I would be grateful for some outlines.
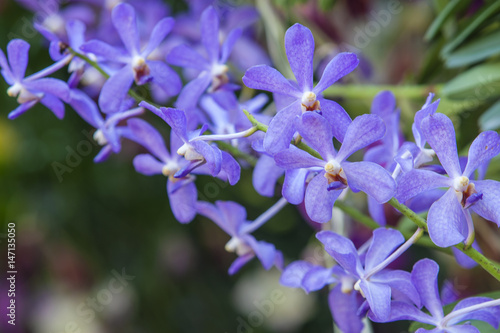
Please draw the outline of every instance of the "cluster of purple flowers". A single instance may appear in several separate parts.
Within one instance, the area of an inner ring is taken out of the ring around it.
[[[283,255],[274,245],[254,238],[251,234],[269,220],[287,204],[302,205],[308,218],[317,223],[331,222],[335,200],[342,200],[348,191],[367,193],[369,213],[381,227],[375,230],[371,239],[358,250],[348,238],[327,229],[315,235],[337,264],[331,268],[297,260],[284,268],[281,281],[286,286],[303,288],[307,293],[330,285],[329,305],[336,324],[345,332],[360,332],[363,327],[362,318],[366,316],[376,322],[412,320],[431,325],[431,332],[479,332],[466,320],[482,320],[498,328],[500,317],[500,301],[482,297],[472,297],[461,301],[445,316],[437,285],[438,265],[428,258],[415,263],[411,273],[386,268],[423,234],[421,227],[407,241],[398,230],[385,228],[384,204],[394,198],[418,212],[428,211],[427,227],[430,238],[439,247],[476,246],[471,211],[500,226],[500,182],[484,179],[484,170],[492,158],[500,153],[500,136],[492,131],[481,133],[471,144],[467,158],[459,158],[453,124],[447,116],[437,112],[439,101],[431,94],[422,109],[417,112],[412,126],[414,142],[405,141],[399,127],[399,112],[394,95],[387,91],[379,93],[373,101],[371,113],[352,118],[339,104],[322,96],[323,91],[354,70],[360,61],[355,53],[340,53],[329,62],[315,86],[313,62],[315,46],[311,31],[298,23],[290,27],[285,34],[286,55],[296,80],[288,79],[270,65],[270,60],[253,39],[252,25],[259,16],[250,6],[228,10],[210,6],[211,1],[191,1],[189,12],[172,19],[166,5],[154,0],[132,1],[116,4],[112,1],[79,1],[60,8],[55,0],[51,11],[39,16],[35,26],[50,42],[49,49],[54,65],[26,77],[29,44],[22,40],[12,40],[7,46],[6,56],[0,49],[1,74],[9,85],[8,95],[16,98],[20,105],[7,116],[12,120],[40,102],[59,118],[64,117],[64,102],[70,106],[95,129],[94,139],[103,147],[94,162],[102,162],[112,154],[120,152],[122,139],[134,141],[146,150],[132,159],[135,170],[145,175],[164,175],[167,179],[167,193],[172,211],[180,223],[189,223],[198,213],[211,220],[230,236],[225,249],[238,255],[228,272],[232,275],[255,256],[267,270],[274,266],[283,269]],[[200,175],[215,177],[234,185],[240,180],[241,167],[249,167],[248,160],[240,159],[241,155],[258,157],[253,173],[253,186],[260,195],[274,197],[278,181],[284,176],[281,199],[254,221],[247,221],[245,207],[232,201],[211,203],[198,200],[196,178]],[[148,110],[164,120],[170,128],[169,147],[157,129],[139,117]],[[252,89],[270,92],[274,103],[263,112],[270,95],[261,94],[247,100],[238,99],[241,83]],[[48,77],[65,66],[70,74],[67,82]],[[36,12],[41,12],[41,1],[23,0],[22,4]],[[471,261],[456,250],[457,261],[465,266],[471,266]],[[363,161],[348,161],[358,151],[364,151]],[[433,163],[435,155],[441,164]]]

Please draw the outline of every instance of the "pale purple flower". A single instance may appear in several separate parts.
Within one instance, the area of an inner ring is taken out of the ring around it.
[[[171,64],[182,67],[195,69],[200,72],[197,77],[184,86],[177,100],[176,106],[180,108],[188,108],[197,104],[200,97],[206,91],[211,93],[221,89],[226,90],[235,90],[240,88],[229,82],[228,71],[229,69],[226,63],[235,43],[241,34],[241,29],[235,29],[230,32],[221,47],[219,40],[219,20],[214,8],[210,6],[203,13],[200,18],[201,40],[206,53],[205,57],[187,45],[183,44],[176,47],[168,54],[167,61]]]
[[[379,317],[372,311],[368,314],[370,319],[377,322],[389,322],[401,320],[410,320],[434,326],[436,327],[432,329],[419,328],[416,333],[430,332],[435,333],[479,333],[480,331],[470,324],[469,320],[480,320],[488,323],[496,329],[499,327],[500,313],[500,300],[495,300],[485,297],[473,297],[467,298],[457,303],[451,312],[445,316],[443,310],[443,305],[439,297],[437,280],[439,268],[437,263],[429,259],[422,259],[414,265],[411,275],[411,279],[421,299],[423,306],[427,309],[428,313],[409,303],[393,301],[391,307],[390,315],[383,319]]]
[[[276,115],[270,123],[264,142],[265,149],[273,155],[287,148],[295,132],[294,120],[297,115],[301,115],[307,111],[318,111],[332,124],[335,137],[342,142],[347,128],[351,121],[350,117],[340,105],[335,102],[322,98],[321,93],[335,82],[355,69],[358,63],[357,55],[350,53],[340,53],[329,63],[317,85],[313,88],[313,69],[314,39],[310,30],[300,24],[296,24],[287,30],[285,37],[285,44],[287,56],[292,70],[298,83],[291,82],[275,69],[265,65],[254,66],[248,70],[243,78],[243,82],[250,88],[269,91],[275,93],[289,96],[292,103],[282,109],[278,109]]]
[[[318,173],[310,180],[305,193],[305,206],[307,214],[313,221],[323,223],[331,219],[333,204],[343,190],[348,187],[355,192],[362,191],[373,197],[378,203],[384,203],[391,199],[396,189],[396,183],[389,173],[381,166],[371,162],[350,162],[346,161],[353,153],[382,138],[385,132],[385,126],[381,118],[375,115],[363,115],[356,118],[347,128],[343,144],[337,153],[333,145],[333,130],[331,125],[321,116],[314,112],[310,112],[297,119],[297,128],[299,133],[309,145],[319,153],[323,159],[319,159],[293,146],[275,155],[275,160],[278,166],[287,169],[308,169]],[[303,175],[304,184],[306,175]]]
[[[500,137],[496,132],[490,131],[481,133],[470,146],[467,164],[463,172],[460,167],[453,124],[449,118],[443,114],[436,113],[423,119],[421,123],[421,129],[426,139],[435,152],[449,177],[428,170],[416,169],[406,173],[399,179],[396,198],[400,201],[404,202],[420,193],[435,188],[443,187],[447,189],[446,193],[430,207],[427,219],[429,234],[435,244],[442,247],[446,247],[457,244],[465,240],[468,245],[472,244],[474,230],[469,208],[484,218],[500,225],[500,209],[498,202],[500,195],[500,183],[492,180],[472,180],[471,177],[476,169],[487,161],[500,153]]]
[[[366,254],[362,258],[350,240],[331,231],[323,231],[317,234],[317,238],[324,244],[326,250],[348,274],[352,275],[353,281],[352,289],[359,291],[366,300],[372,312],[380,318],[387,318],[391,310],[391,298],[418,305],[420,301],[419,295],[410,280],[410,273],[399,270],[388,270],[386,260],[405,240],[399,230],[381,228],[374,230],[372,240]]]
[[[156,49],[173,27],[175,21],[171,18],[164,18],[157,23],[151,34],[148,44],[142,48],[134,9],[130,4],[121,3],[112,10],[112,21],[125,47],[125,50],[116,48],[99,40],[92,40],[82,45],[81,50],[95,54],[111,61],[120,63],[124,66],[111,76],[103,86],[99,99],[99,104],[104,113],[116,112],[120,107],[121,102],[126,96],[134,80],[139,86],[151,81],[160,87],[170,96],[177,95],[182,85],[179,77],[171,68],[161,61],[147,59],[150,54]]]
[[[175,152],[183,145],[182,141],[172,130],[170,138],[170,153],[166,148],[164,140],[158,131],[144,120],[138,119],[130,119],[127,124],[137,139],[136,141],[146,148],[150,152],[147,154],[141,154],[136,156],[133,161],[136,171],[148,176],[161,174],[167,177],[167,192],[171,208],[174,215],[177,220],[182,223],[188,223],[196,216],[196,210],[197,190],[194,182],[195,178],[192,174],[176,179],[175,174],[189,162]]]
[[[241,168],[234,158],[230,154],[223,152],[215,145],[211,145],[203,140],[196,140],[205,130],[205,125],[199,130],[189,132],[187,119],[184,111],[172,108],[166,108],[162,107],[159,109],[145,102],[141,102],[140,105],[148,109],[164,120],[171,127],[173,132],[182,140],[183,144],[177,150],[177,154],[181,155],[189,162],[175,173],[174,177],[179,178],[183,178],[197,168],[206,164],[211,175],[215,177],[222,171],[226,172],[231,186],[239,181]]]
[[[7,91],[7,94],[12,97],[16,97],[20,106],[8,114],[8,118],[12,119],[16,118],[31,108],[39,102],[49,109],[61,120],[64,116],[64,105],[62,101],[67,101],[69,97],[69,89],[66,83],[60,80],[46,77],[65,65],[69,62],[70,58],[65,58],[51,66],[35,74],[25,77],[28,61],[28,56],[30,45],[25,41],[18,39],[13,39],[7,46],[8,61],[2,50],[0,50],[0,63],[1,73],[5,80],[10,86]]]
[[[357,250],[349,239],[330,231],[323,231],[317,234],[317,238],[323,243],[327,252],[337,261],[338,265],[327,268],[304,261],[296,261],[285,268],[280,279],[280,283],[289,287],[301,287],[307,292],[318,290],[327,285],[333,285],[330,292],[329,299],[330,310],[337,325],[346,333],[358,333],[362,331],[363,325],[361,320],[366,312],[367,305],[376,313],[384,317],[388,316],[390,312],[391,298],[420,305],[419,296],[412,284],[410,278],[410,273],[398,270],[391,270],[384,268],[397,257],[387,258],[404,242],[404,238],[397,230],[385,229],[380,228],[374,231],[372,240],[368,242]]]
[[[145,111],[142,107],[125,110],[107,115],[105,120],[102,116],[96,104],[88,95],[81,91],[76,89],[71,89],[69,103],[78,114],[89,124],[97,129],[93,136],[94,140],[103,147],[93,161],[97,163],[105,161],[111,154],[120,152],[121,148],[121,138],[124,137],[131,140],[136,141],[136,138],[127,126],[119,125],[121,121],[141,115]]]
[[[250,233],[254,231],[264,223],[269,218],[257,219],[252,222],[247,220],[246,211],[244,207],[232,201],[216,201],[214,205],[207,202],[198,202],[196,206],[198,213],[210,219],[229,235],[232,236],[224,248],[229,252],[234,252],[239,256],[232,264],[229,269],[229,274],[233,275],[244,265],[253,258],[256,257],[260,260],[264,268],[268,270],[274,265],[281,269],[283,265],[283,256],[281,252],[277,250],[274,245],[263,241],[257,241]],[[279,210],[286,201],[279,202],[274,206]]]

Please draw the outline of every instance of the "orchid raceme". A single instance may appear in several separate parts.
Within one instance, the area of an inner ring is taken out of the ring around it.
[[[300,297],[310,297],[312,304],[328,306],[335,325],[344,333],[385,332],[387,326],[369,326],[410,319],[417,332],[451,333],[479,332],[480,321],[498,329],[500,314],[499,294],[478,295],[497,287],[481,276],[480,267],[500,282],[497,228],[500,224],[500,190],[499,173],[500,135],[494,129],[472,134],[470,112],[481,113],[498,96],[492,87],[476,86],[477,73],[496,73],[499,65],[487,57],[499,52],[483,50],[494,41],[496,25],[488,26],[500,6],[493,1],[458,8],[455,1],[445,6],[444,16],[429,28],[427,39],[440,35],[436,51],[426,58],[421,75],[406,72],[410,66],[398,64],[404,58],[386,53],[394,68],[384,69],[355,41],[356,48],[343,41],[342,21],[325,19],[328,11],[311,10],[318,4],[310,2],[291,12],[301,21],[284,30],[282,23],[292,20],[276,7],[280,1],[257,1],[255,7],[227,1],[188,0],[184,3],[156,0],[101,1],[93,0],[71,1],[61,4],[57,1],[17,0],[35,15],[34,27],[47,41],[49,65],[32,74],[30,64],[40,58],[38,54],[28,57],[30,43],[16,37],[0,47],[0,66],[8,96],[16,98],[19,105],[5,116],[12,120],[41,103],[62,120],[67,105],[77,113],[76,122],[89,141],[79,139],[75,150],[66,145],[68,167],[61,169],[69,173],[90,153],[100,169],[126,167],[132,174],[125,179],[113,169],[116,191],[127,204],[166,203],[157,213],[143,207],[140,227],[149,231],[147,240],[161,250],[158,261],[153,251],[139,257],[145,262],[166,264],[167,281],[175,281],[175,292],[165,289],[169,297],[177,293],[187,300],[185,305],[172,302],[174,308],[196,310],[182,290],[191,282],[201,285],[216,275],[226,285],[258,269],[274,270],[283,286],[303,289],[286,300],[295,321],[310,310]],[[289,317],[266,331],[326,331],[311,324],[293,324]],[[439,75],[432,70],[464,63],[473,68],[484,60],[477,72],[462,74],[447,82],[459,69]],[[254,310],[245,321],[237,316],[237,331],[250,332],[265,322],[256,323]],[[155,219],[176,230],[162,246],[156,246],[164,231],[155,229]],[[123,189],[137,186],[139,180],[146,181],[139,199],[129,198]],[[458,12],[476,25],[464,29],[449,19]],[[456,101],[473,91],[478,107]],[[123,295],[123,306],[144,276],[140,276]],[[252,303],[263,313],[271,311],[268,299]],[[321,304],[308,294],[329,287]],[[447,282],[440,298],[437,277],[440,268]],[[256,299],[260,296],[243,280],[241,289]],[[181,227],[197,235],[184,245]],[[437,251],[454,255],[461,270],[446,255],[436,256]],[[268,284],[257,278],[246,279],[262,288]],[[206,251],[203,260],[196,260],[195,249]],[[21,138],[3,133],[21,148]],[[387,16],[383,10],[374,13],[378,22]],[[480,40],[466,46],[480,30]],[[493,122],[480,121],[481,126],[494,128]],[[96,294],[102,304],[107,289]],[[469,147],[467,156],[458,156],[464,147]],[[496,103],[485,115],[497,113]],[[355,31],[359,43],[365,31]],[[446,41],[458,29],[460,37]],[[460,131],[456,134],[454,124],[461,120]],[[313,19],[312,31],[303,24]],[[163,219],[162,208],[173,217]],[[220,289],[210,291],[221,300]],[[372,83],[387,80],[399,85]],[[476,267],[473,280],[467,270]],[[38,117],[31,112],[21,118]],[[435,251],[420,251],[422,245]],[[479,289],[475,281],[486,281]],[[150,289],[161,296],[164,290]],[[37,325],[44,320],[27,320]],[[40,243],[44,237],[30,237]],[[115,208],[109,201],[106,210]],[[486,89],[489,95],[478,97]]]

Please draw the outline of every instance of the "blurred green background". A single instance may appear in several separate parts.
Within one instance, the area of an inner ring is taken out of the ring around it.
[[[121,152],[100,165],[91,161],[100,149],[85,134],[93,130],[68,107],[63,121],[58,120],[46,109],[38,106],[14,121],[7,120],[7,114],[17,106],[17,101],[0,92],[0,211],[1,269],[5,271],[7,222],[16,222],[16,262],[18,270],[16,296],[18,321],[15,327],[7,326],[3,317],[0,327],[4,332],[249,332],[332,332],[325,291],[306,296],[302,291],[286,289],[278,284],[279,273],[274,269],[267,274],[255,260],[234,277],[227,276],[227,269],[236,256],[223,250],[228,237],[207,219],[198,218],[189,225],[181,225],[172,217],[165,189],[165,180],[162,176],[146,177],[135,172],[131,160],[141,148],[129,141]],[[439,110],[450,115],[456,124],[460,148],[466,149],[480,128],[496,129],[500,105],[495,103],[500,95],[498,49],[495,43],[482,43],[483,57],[469,58],[478,52],[471,44],[500,32],[499,9],[494,6],[495,1],[460,1],[456,7],[446,9],[448,1],[396,1],[402,10],[390,16],[390,21],[364,43],[359,35],[377,21],[374,15],[388,9],[394,1],[272,1],[258,0],[254,3],[265,14],[260,26],[276,33],[261,37],[263,44],[271,45],[274,60],[278,62],[282,54],[280,37],[289,25],[299,21],[311,28],[316,38],[317,52],[326,55],[336,50],[357,49],[364,57],[365,66],[347,80],[350,85],[382,85],[418,84],[416,93],[409,95],[396,91],[406,134],[410,134],[410,125],[414,114],[423,104],[428,90],[438,90],[443,101]],[[284,252],[287,263],[302,256],[323,257],[314,238],[314,230],[305,222],[296,207],[288,207],[256,233],[256,237],[273,243]],[[0,47],[4,50],[11,37],[24,37],[31,45],[28,75],[50,64],[45,43],[29,26],[32,15],[10,0],[0,2]],[[251,186],[251,172],[246,170],[236,187],[219,187],[220,194],[210,199],[233,200],[245,205],[252,220],[276,201],[258,196]],[[437,256],[453,282],[463,295],[497,289],[498,285],[479,269],[465,271],[452,264],[449,257]],[[352,116],[368,112],[373,93],[356,86],[342,99],[338,99]],[[477,219],[478,237],[487,256],[499,260],[498,229],[490,223]],[[59,180],[54,170],[54,162],[66,164],[69,154],[84,146],[93,148]],[[407,256],[403,267],[410,268],[419,257],[436,254],[425,249],[415,248]],[[132,277],[116,294],[110,284],[122,270]],[[493,161],[489,171],[489,178],[500,180],[500,163]],[[374,328],[380,332],[403,331],[407,326],[394,325]],[[436,31],[423,36],[445,9],[451,13],[434,24]],[[100,297],[102,306],[91,311],[89,300]],[[210,179],[199,178],[198,189],[213,185]],[[153,117],[147,118],[166,134],[166,126]],[[362,210],[365,204],[362,195],[353,199]],[[366,230],[356,227],[360,239],[368,235]],[[458,44],[447,53],[442,51],[451,43]],[[480,70],[460,81],[460,75]],[[7,85],[2,79],[0,91],[5,92]],[[287,63],[281,61],[276,67],[286,69]],[[470,34],[460,37],[473,23]],[[343,91],[332,91],[332,96],[339,97]],[[478,14],[487,17],[476,24]],[[454,55],[450,66],[446,62],[450,55]],[[1,301],[5,301],[3,279]]]

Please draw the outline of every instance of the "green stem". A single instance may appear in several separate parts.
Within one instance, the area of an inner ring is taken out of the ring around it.
[[[357,209],[351,206],[345,204],[344,202],[338,200],[335,202],[335,206],[342,210],[345,213],[355,220],[359,222],[372,230],[376,229],[381,226],[371,218],[361,212]],[[434,244],[431,239],[427,236],[421,236],[416,243],[416,244],[434,249],[451,255],[452,254],[450,250],[446,248],[441,248]],[[408,239],[412,237],[413,233],[412,231],[402,230],[395,228],[401,232],[405,239]]]
[[[500,282],[500,265],[490,260],[483,255],[472,247],[466,248],[461,244],[458,244],[454,246],[464,253],[476,262],[496,279]],[[403,204],[399,203],[394,197],[389,202],[391,205],[411,220],[420,227],[428,232],[426,220],[419,216],[409,208]]]
[[[268,128],[268,126],[260,122],[251,114],[246,110],[243,110],[243,111],[253,126],[259,130],[265,132],[267,132]],[[293,141],[292,139],[292,144],[301,149],[307,152],[311,155],[319,159],[322,159],[321,155],[315,150],[301,141],[297,142]]]
[[[253,156],[243,152],[236,147],[233,146],[229,143],[221,141],[218,141],[217,144],[220,148],[230,153],[233,157],[242,159],[249,163],[250,165],[255,166],[257,162],[257,159]]]
[[[397,199],[393,198],[391,199],[390,199],[388,203],[390,204],[404,215],[406,216],[418,226],[428,232],[426,220],[418,215],[412,210],[405,205],[400,203]]]
[[[371,99],[381,91],[384,90],[390,90],[398,98],[424,98],[428,96],[429,92],[439,93],[442,88],[443,84],[431,85],[366,85],[350,84],[342,85],[338,84],[336,85],[332,85],[323,92],[324,97],[341,97],[355,99]]]

